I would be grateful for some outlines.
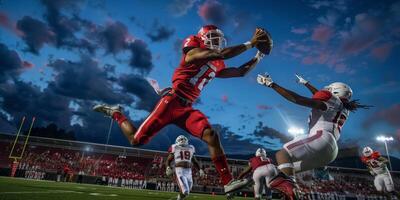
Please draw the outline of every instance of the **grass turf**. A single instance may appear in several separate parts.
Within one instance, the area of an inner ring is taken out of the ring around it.
[[[177,193],[155,191],[151,190],[141,190],[122,188],[85,184],[68,183],[45,181],[39,181],[16,178],[4,177],[0,177],[0,200],[69,200],[113,200],[111,199],[120,200],[172,200],[176,199]],[[199,194],[191,194],[187,200],[194,200],[196,199],[200,200],[204,199],[219,200],[226,199],[226,196],[215,196]],[[235,200],[242,200],[247,198],[242,198],[236,197]]]

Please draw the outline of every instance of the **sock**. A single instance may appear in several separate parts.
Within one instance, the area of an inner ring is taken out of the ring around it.
[[[226,156],[224,155],[220,155],[222,156],[219,156],[212,158],[212,160],[218,173],[219,173],[221,180],[221,182],[224,184],[222,185],[227,185],[233,178],[230,172],[226,158]]]
[[[120,125],[125,121],[128,119],[120,112],[114,112],[112,115],[112,119],[113,119],[118,122],[119,126]]]

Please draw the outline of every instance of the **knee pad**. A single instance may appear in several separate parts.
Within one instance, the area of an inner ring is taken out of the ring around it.
[[[282,163],[284,164],[280,164],[277,168],[280,170],[286,168],[294,168],[294,167],[293,163]]]

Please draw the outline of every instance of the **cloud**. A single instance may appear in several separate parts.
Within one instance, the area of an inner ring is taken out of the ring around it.
[[[292,33],[299,34],[305,34],[309,31],[305,28],[296,28],[292,27],[291,30]]]
[[[153,67],[152,58],[152,54],[148,48],[147,44],[144,41],[140,40],[136,40],[129,44],[129,50],[131,51],[132,55],[130,59],[129,65],[134,69],[139,71],[140,72],[145,74],[149,73],[152,69]]]
[[[257,109],[260,110],[268,110],[272,109],[272,107],[267,105],[257,105]]]
[[[6,29],[11,31],[15,33],[16,35],[21,36],[22,33],[16,28],[16,24],[10,20],[6,13],[0,12],[0,27],[4,27]]]
[[[389,43],[385,43],[380,45],[376,47],[374,47],[371,51],[371,55],[381,61],[387,60],[386,59],[390,54],[392,50],[393,46],[393,44]]]
[[[326,43],[333,37],[334,31],[331,27],[324,25],[319,25],[313,29],[313,32],[311,38],[312,40],[320,42],[321,44],[325,44]]]
[[[128,43],[133,40],[133,37],[129,35],[127,27],[122,23],[117,21],[118,22],[112,22],[107,24],[98,34],[99,41],[104,47],[107,53],[117,54],[118,53],[122,51],[127,49],[129,45]]]
[[[171,27],[165,26],[159,23],[158,20],[155,20],[152,26],[152,28],[145,34],[154,42],[159,42],[167,40],[175,33],[175,29]]]
[[[23,66],[23,62],[17,52],[13,50],[8,49],[8,47],[0,42],[0,83],[7,81],[9,79],[16,79],[16,76],[20,73],[21,69]]]
[[[42,93],[39,87],[20,81],[15,81],[2,84],[0,84],[0,91],[2,95],[1,108],[6,112],[13,116],[13,123],[16,123],[24,116],[30,117],[35,116],[37,117],[37,125],[42,125],[46,122],[54,122],[63,127],[69,127],[69,119],[72,113],[68,107],[69,105],[69,100],[62,96],[56,94],[52,91],[46,88]]]
[[[291,138],[287,135],[280,132],[274,129],[267,126],[264,126],[262,122],[259,122],[257,126],[256,125],[256,130],[253,131],[254,136],[261,138],[262,137],[268,137],[272,139],[277,139],[283,144],[291,140]]]
[[[28,47],[28,51],[34,54],[39,54],[39,50],[43,47],[44,44],[54,44],[55,42],[55,37],[56,39],[55,33],[51,31],[49,27],[44,23],[40,21],[29,16],[24,16],[22,19],[17,22],[17,26],[18,30],[22,33],[22,39],[24,40]]]
[[[169,4],[168,7],[169,12],[176,17],[179,17],[185,15],[194,5],[198,0],[175,0]]]
[[[56,72],[56,75],[53,82],[50,82],[48,88],[57,94],[76,99],[89,100],[95,100],[113,104],[119,103],[126,104],[133,102],[133,99],[117,90],[112,87],[113,82],[108,79],[107,71],[103,70],[96,61],[86,56],[82,56],[81,60],[76,62],[67,60],[60,59],[48,64],[48,66],[53,68]]]
[[[119,78],[119,82],[125,92],[132,94],[140,98],[140,102],[136,103],[136,108],[142,110],[152,111],[155,105],[160,98],[154,91],[151,85],[142,77],[137,75],[133,75],[131,74],[129,75],[124,75]]]
[[[386,123],[396,128],[400,128],[400,104],[395,104],[390,107],[374,113],[365,120],[363,124],[364,128],[368,128],[374,126],[374,125],[379,123],[382,122]]]
[[[341,45],[341,50],[346,53],[357,54],[371,46],[374,43],[380,38],[383,24],[379,19],[375,17],[365,13],[360,13],[355,16],[355,22],[353,26],[350,31],[346,31],[342,32],[343,37],[343,41]]]
[[[77,36],[74,34],[82,29],[81,21],[76,18],[78,17],[70,17],[63,15],[62,10],[71,11],[77,13],[80,7],[84,0],[60,0],[56,1],[52,0],[42,0],[41,2],[46,9],[44,16],[49,27],[54,34],[56,47],[63,47],[68,49],[72,49],[85,50],[90,53],[93,54],[96,48],[88,39],[75,37]]]
[[[219,1],[215,0],[206,0],[203,4],[199,6],[198,11],[199,16],[205,21],[208,22],[218,25],[224,25],[227,20],[226,10],[225,8]]]
[[[228,103],[229,100],[227,95],[222,95],[221,98],[222,102],[227,103]]]

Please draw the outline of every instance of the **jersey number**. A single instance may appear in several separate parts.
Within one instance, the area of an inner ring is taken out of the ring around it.
[[[190,151],[180,151],[180,156],[181,160],[189,160],[191,155]]]
[[[333,122],[338,124],[338,128],[339,132],[340,132],[344,124],[347,119],[347,117],[343,114],[342,113],[340,110],[336,115],[334,119],[333,118]]]
[[[190,79],[190,83],[194,85],[195,85],[199,82],[199,78],[200,78],[200,82],[198,86],[198,89],[201,90],[203,89],[204,85],[214,78],[216,74],[215,73],[214,71],[210,72],[208,75],[208,77],[202,77],[207,71],[210,67],[207,65],[205,65],[201,67],[199,72],[192,78]]]
[[[374,168],[378,168],[379,166],[379,162],[378,162],[375,160],[371,160],[368,162],[371,167]]]

